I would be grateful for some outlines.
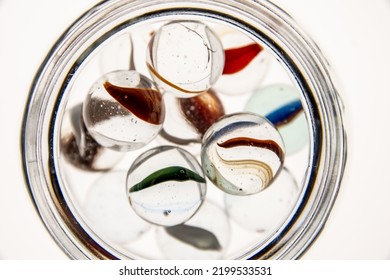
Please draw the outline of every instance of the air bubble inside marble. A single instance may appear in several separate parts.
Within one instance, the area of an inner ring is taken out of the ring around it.
[[[129,151],[141,148],[150,142],[156,137],[160,130],[165,116],[165,108],[161,93],[157,89],[152,81],[145,76],[135,71],[126,71],[125,70],[111,72],[106,74],[93,85],[83,104],[83,116],[85,124],[89,132],[92,136],[101,146],[110,148],[120,151]]]
[[[201,167],[195,158],[185,150],[171,146],[161,146],[150,150],[140,155],[134,162],[130,168],[127,177],[127,191],[130,203],[135,212],[145,220],[153,224],[165,226],[172,226],[184,223],[193,216],[202,204],[206,194],[206,181]]]
[[[209,128],[205,134],[202,141],[202,154],[201,152],[202,165],[206,175],[214,184],[222,190],[230,194],[237,195],[248,195],[260,192],[269,186],[278,174],[284,163],[285,152],[283,140],[276,128],[268,121],[264,118],[258,115],[246,113],[236,113],[238,114],[228,115],[221,119]]]

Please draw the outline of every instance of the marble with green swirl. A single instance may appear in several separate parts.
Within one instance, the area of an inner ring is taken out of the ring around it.
[[[202,204],[206,193],[206,180],[202,169],[195,157],[183,149],[172,146],[160,146],[147,151],[139,156],[133,163],[129,170],[127,177],[127,193],[132,209],[143,219],[153,224],[164,226],[173,226],[184,223],[194,215]]]

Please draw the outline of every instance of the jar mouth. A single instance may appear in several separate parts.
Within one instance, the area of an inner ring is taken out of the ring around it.
[[[303,177],[298,179],[300,191],[293,206],[280,225],[259,242],[228,256],[232,258],[267,259],[298,259],[309,247],[321,231],[331,210],[340,186],[346,161],[346,140],[340,98],[332,80],[330,67],[318,48],[301,30],[291,18],[279,8],[268,2],[252,2],[244,3],[232,0],[206,1],[150,1],[146,4],[142,1],[117,0],[104,2],[92,8],[71,26],[56,43],[39,69],[32,86],[25,114],[22,130],[22,157],[27,185],[39,214],[48,230],[61,248],[73,259],[107,259],[137,258],[143,255],[129,253],[118,246],[109,244],[91,228],[86,218],[78,209],[73,191],[68,185],[62,161],[60,138],[63,120],[72,100],[72,79],[81,73],[91,58],[91,54],[104,45],[106,41],[142,24],[151,24],[170,21],[174,19],[207,21],[213,24],[223,24],[241,32],[264,46],[289,74],[291,79],[300,92],[300,98],[307,121],[310,142],[307,148],[307,161]],[[72,175],[81,176],[80,171],[73,171]]]

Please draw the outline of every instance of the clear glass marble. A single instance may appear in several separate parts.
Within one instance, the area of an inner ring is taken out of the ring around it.
[[[296,180],[287,168],[283,168],[278,177],[274,182],[272,186],[261,192],[250,196],[238,196],[226,194],[225,199],[226,207],[228,215],[237,223],[249,230],[258,233],[266,233],[276,228],[286,219],[285,215],[291,211],[299,194],[300,188]]]
[[[130,242],[142,236],[145,232],[151,228],[151,225],[139,217],[132,209],[128,202],[124,187],[126,183],[126,175],[127,171],[121,170],[115,170],[115,171],[104,173],[92,183],[85,197],[83,204],[85,211],[86,217],[89,221],[90,227],[97,235],[101,236],[113,244],[122,245]]]
[[[230,194],[239,195],[248,195],[260,192],[269,186],[276,177],[283,166],[285,156],[285,152],[283,140],[279,133],[274,126],[265,119],[258,115],[246,113],[237,113],[239,114],[227,115],[209,128],[202,141],[202,154],[201,152],[202,165],[207,176],[214,184],[222,190]]]
[[[147,55],[147,62],[148,68],[152,76],[163,92],[167,92],[183,98],[192,97],[201,93],[209,89],[221,75],[224,63],[224,53],[219,39],[207,25],[197,21],[174,21],[165,25],[158,30],[151,39],[148,46]]]
[[[172,146],[159,146],[159,147],[149,150],[139,156],[133,163],[128,172],[126,185],[130,204],[136,213],[145,220],[151,223],[164,226],[172,226],[184,223],[193,216],[202,204],[206,194],[206,181],[201,167],[195,158],[185,150]]]
[[[93,85],[83,104],[83,116],[85,124],[90,134],[100,145],[120,151],[126,151],[135,150],[141,148],[153,140],[159,132],[162,126],[165,115],[165,108],[161,93],[157,89],[152,81],[138,72],[131,70],[125,70],[111,72],[106,74]]]
[[[100,73],[104,74],[120,70],[135,70],[134,59],[134,54],[135,52],[131,34],[129,33],[125,33],[116,38],[105,47],[99,54],[99,65]]]
[[[165,121],[161,130],[156,139],[160,145],[174,145],[185,149],[195,155],[200,154],[201,140],[201,136],[195,129],[186,119],[182,113],[180,103],[180,99],[170,94],[164,94],[163,96],[166,109],[166,114]]]

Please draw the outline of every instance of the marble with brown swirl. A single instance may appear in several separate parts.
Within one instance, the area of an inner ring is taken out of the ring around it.
[[[267,188],[278,175],[284,163],[285,151],[283,140],[278,131],[268,120],[258,115],[249,113],[236,113],[238,114],[227,115],[211,126],[202,139],[202,149],[201,158],[204,171],[208,178],[220,189],[230,194],[237,195],[248,195],[257,193]]]

